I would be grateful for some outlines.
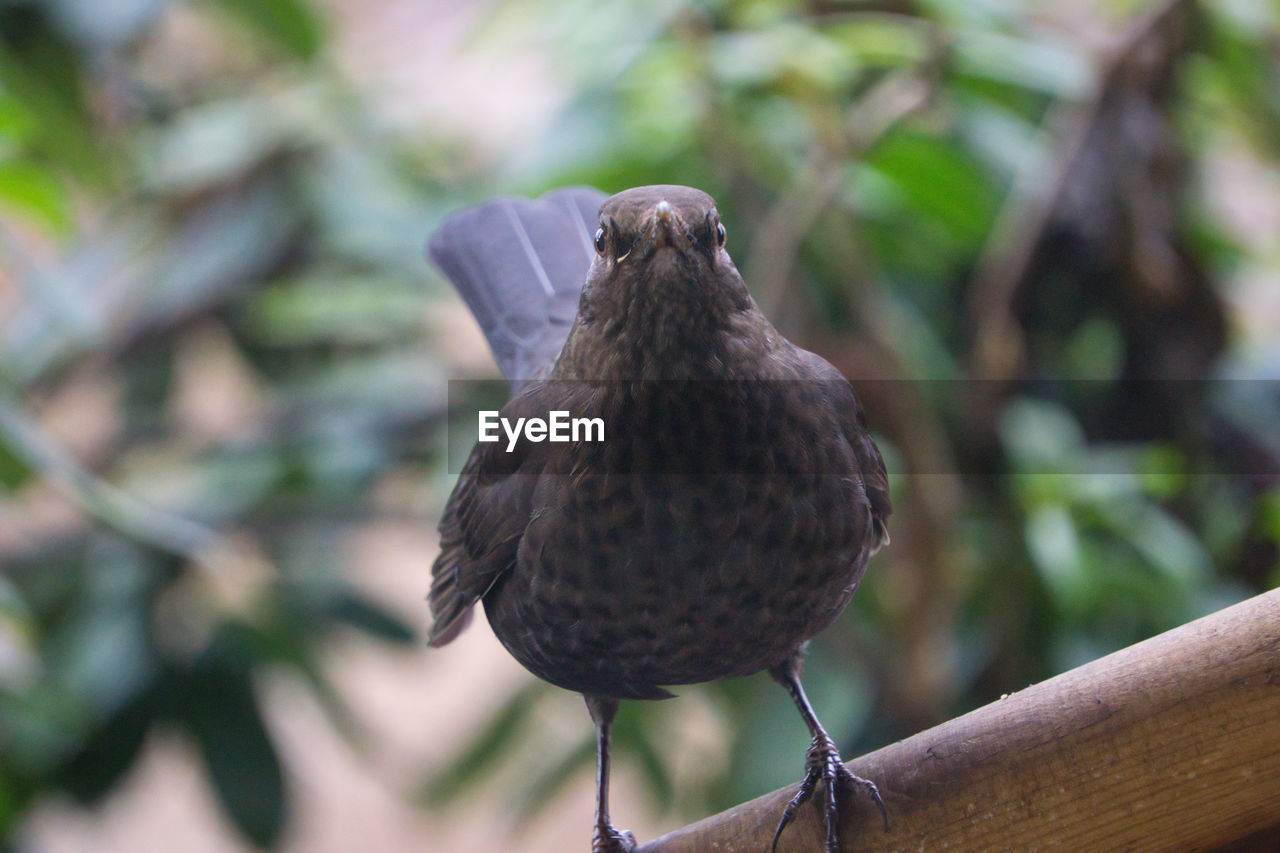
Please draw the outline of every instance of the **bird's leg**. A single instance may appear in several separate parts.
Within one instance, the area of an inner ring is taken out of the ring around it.
[[[775,851],[783,830],[792,822],[800,806],[812,797],[820,779],[825,783],[825,795],[826,853],[839,853],[841,847],[839,835],[839,792],[841,787],[864,790],[873,800],[880,812],[886,832],[888,828],[887,813],[876,784],[856,776],[845,767],[835,745],[819,721],[802,687],[800,676],[800,654],[796,653],[783,663],[770,669],[771,676],[787,689],[797,706],[813,738],[807,754],[806,775],[795,797],[787,804],[774,834],[771,851]]]
[[[609,770],[610,764],[610,732],[619,704],[617,699],[588,693],[584,698],[597,730],[597,804],[596,821],[592,845],[592,853],[630,853],[636,849],[635,837],[628,831],[615,829],[610,820],[608,809]]]

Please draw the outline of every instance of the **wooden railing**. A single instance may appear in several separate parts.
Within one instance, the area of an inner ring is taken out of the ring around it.
[[[889,813],[890,829],[885,833],[870,801],[855,794],[843,799],[844,851],[1166,851],[1183,850],[1280,851],[1280,589],[1228,608],[1048,680],[849,763],[855,773],[878,783]],[[639,853],[766,852],[779,814],[795,788],[777,791],[644,844]],[[784,835],[778,851],[822,851],[822,816],[811,800]]]

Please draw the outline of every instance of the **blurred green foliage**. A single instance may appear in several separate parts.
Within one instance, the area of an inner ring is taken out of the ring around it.
[[[1275,255],[1226,218],[1212,170],[1234,157],[1273,177],[1280,165],[1275,5],[1164,3],[1079,8],[1080,19],[1117,37],[1102,51],[1032,3],[672,0],[604,6],[579,0],[494,3],[467,39],[494,51],[539,48],[567,97],[544,134],[486,155],[449,128],[400,129],[380,119],[338,64],[324,12],[305,0],[211,0],[202,3],[0,0],[0,306],[0,524],[49,486],[71,496],[82,518],[0,538],[0,826],[10,839],[41,799],[59,790],[90,806],[120,783],[152,729],[179,729],[197,746],[220,802],[254,846],[273,847],[287,819],[286,774],[261,712],[261,679],[283,671],[304,683],[356,747],[364,736],[319,662],[333,633],[351,627],[395,645],[417,642],[415,632],[362,597],[347,573],[339,537],[351,523],[389,512],[373,489],[395,474],[429,497],[399,510],[429,526],[448,487],[442,437],[448,369],[427,321],[450,295],[419,257],[424,236],[445,211],[485,195],[588,182],[609,190],[656,181],[696,184],[718,197],[738,265],[784,333],[836,362],[857,384],[888,456],[895,491],[894,546],[877,559],[849,615],[813,644],[808,684],[827,727],[853,755],[1279,582],[1279,404],[1265,380],[1280,371],[1277,343],[1241,319],[1240,281],[1277,275]],[[795,780],[806,736],[785,694],[761,677],[711,686],[698,693],[733,735],[726,765],[688,782],[671,739],[676,704],[625,707],[615,734],[617,761],[640,768],[657,803],[694,816]],[[512,697],[450,768],[425,775],[423,802],[446,806],[501,770],[522,742],[534,772],[504,774],[524,814],[532,813],[594,760],[585,713],[580,742],[560,743],[539,722],[539,709],[564,701],[561,692],[535,683]],[[248,373],[259,396],[241,426],[210,437],[183,427],[172,412],[194,351]],[[113,420],[77,455],[52,436],[45,409],[70,387],[107,387]],[[217,60],[199,70],[165,66],[153,54],[177,8],[198,20]]]

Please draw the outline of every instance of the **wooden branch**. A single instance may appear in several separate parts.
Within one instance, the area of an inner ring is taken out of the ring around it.
[[[854,773],[878,783],[889,812],[890,832],[882,832],[873,805],[861,794],[842,797],[844,851],[933,850],[1213,850],[1231,844],[1233,850],[1273,850],[1280,835],[1280,590],[1275,590],[1185,625],[1034,686],[849,763]],[[792,785],[647,843],[639,853],[766,851],[779,815],[796,788]],[[821,813],[810,803],[783,836],[778,851],[822,851]]]

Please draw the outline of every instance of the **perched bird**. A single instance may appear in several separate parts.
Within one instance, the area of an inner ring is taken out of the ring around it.
[[[604,421],[604,441],[477,443],[461,473],[441,521],[441,553],[432,570],[430,644],[442,647],[457,636],[481,601],[495,634],[512,655],[536,676],[584,695],[598,738],[598,797],[593,852],[622,853],[636,847],[631,833],[614,829],[608,811],[609,737],[620,699],[668,699],[665,686],[703,682],[768,670],[790,693],[812,735],[802,787],[780,817],[773,846],[802,804],[823,784],[828,852],[839,850],[838,795],[841,787],[865,790],[885,813],[876,785],[849,773],[806,697],[800,679],[801,649],[840,614],[862,579],[869,557],[890,540],[885,524],[891,509],[885,468],[852,387],[829,362],[788,342],[760,312],[726,250],[726,232],[711,196],[683,186],[645,186],[611,196],[583,188],[554,191],[535,201],[501,198],[452,216],[430,240],[428,252],[474,312],[515,395],[501,411],[505,419],[544,417],[556,410]]]

